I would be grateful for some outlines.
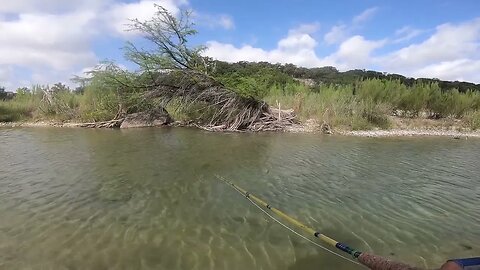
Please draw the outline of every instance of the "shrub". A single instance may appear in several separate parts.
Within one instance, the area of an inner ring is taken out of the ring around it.
[[[480,129],[480,111],[470,111],[470,112],[466,114],[465,118],[468,125],[472,130],[475,130]]]

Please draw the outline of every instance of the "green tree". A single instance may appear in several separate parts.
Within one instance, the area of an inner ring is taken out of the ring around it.
[[[2,100],[6,99],[7,95],[6,90],[5,92],[5,87],[1,86],[0,87],[0,100]]]
[[[59,82],[55,84],[50,88],[51,93],[52,92],[55,93],[70,92],[70,88],[64,84],[60,82]]]
[[[206,48],[202,46],[193,47],[188,45],[188,38],[198,33],[193,27],[195,25],[190,21],[191,11],[182,10],[178,18],[169,13],[164,7],[154,4],[157,10],[152,19],[145,21],[134,19],[129,26],[129,31],[140,32],[146,40],[150,41],[155,46],[151,49],[140,49],[131,42],[127,42],[125,49],[125,57],[139,66],[142,71],[152,73],[162,72],[171,70],[182,71],[199,71],[207,73],[212,62],[211,59],[206,59],[201,56],[201,52]]]

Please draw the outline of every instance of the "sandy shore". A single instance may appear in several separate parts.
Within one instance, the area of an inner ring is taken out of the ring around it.
[[[353,136],[362,137],[416,137],[437,136],[459,138],[480,138],[480,131],[462,131],[450,130],[428,129],[392,129],[388,130],[373,130],[359,131],[337,130],[333,130],[333,135]],[[0,127],[8,127],[12,128],[17,127],[49,127],[72,128],[78,128],[85,123],[78,123],[46,121],[39,121],[37,122],[10,122],[8,123],[0,122]],[[307,120],[307,123],[288,127],[284,132],[301,133],[322,133],[317,126],[310,125]]]

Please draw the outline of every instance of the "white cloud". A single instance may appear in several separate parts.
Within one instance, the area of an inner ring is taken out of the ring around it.
[[[87,64],[92,61],[96,61],[96,56],[90,51],[89,40],[95,32],[92,24],[94,17],[93,13],[86,12],[81,13],[62,15],[45,15],[21,14],[17,20],[13,21],[2,22],[0,26],[1,35],[0,36],[0,65],[17,65],[29,67],[44,67],[56,69],[63,69],[67,68],[72,64]]]
[[[7,91],[10,86],[11,88],[11,84],[10,82],[13,76],[13,70],[11,66],[4,66],[0,65],[0,87],[7,87]]]
[[[334,26],[330,32],[325,35],[324,40],[328,43],[334,43],[341,42],[337,51],[329,55],[322,57],[316,54],[317,41],[313,36],[320,27],[319,22],[308,24],[302,24],[295,28],[289,30],[288,35],[278,41],[276,48],[271,50],[265,50],[261,48],[256,48],[250,45],[244,45],[240,47],[215,41],[211,41],[207,43],[206,55],[217,59],[230,62],[245,61],[266,61],[274,63],[292,63],[301,66],[307,67],[330,66],[335,66],[340,69],[361,68],[365,68],[369,64],[372,57],[372,53],[386,44],[386,40],[373,41],[365,39],[363,36],[358,35],[349,37],[345,25]],[[361,17],[365,19],[375,12],[376,8],[362,13]]]
[[[233,29],[234,27],[234,22],[231,16],[225,15],[221,15],[219,19],[219,25],[226,29]]]
[[[445,80],[473,81],[480,82],[480,60],[464,59],[457,59],[459,60],[448,61],[432,64],[415,71],[415,76],[420,77],[426,77],[441,78]]]
[[[358,35],[351,37],[342,43],[339,47],[338,51],[329,57],[333,58],[337,64],[339,68],[344,69],[364,68],[371,65],[372,56],[372,52],[376,49],[383,47],[386,43],[386,40],[382,40],[376,41],[367,40],[362,36]]]
[[[363,23],[370,19],[378,11],[378,7],[373,7],[365,10],[361,13],[357,15],[353,18],[351,23],[348,24],[342,23],[332,26],[329,32],[324,35],[324,42],[330,45],[339,43],[346,40],[350,36],[352,32],[361,28]]]
[[[289,30],[289,34],[291,35],[298,34],[313,34],[319,30],[320,28],[320,24],[317,22],[312,23],[302,24],[295,28]]]
[[[163,7],[175,16],[180,12],[179,6],[183,5],[187,3],[185,0],[142,0],[138,2],[122,3],[116,3],[112,5],[104,15],[104,19],[103,22],[105,23],[118,34],[129,36],[135,33],[127,31],[132,19],[137,19],[141,21],[147,20],[153,17],[157,11],[154,5],[156,4]]]
[[[313,49],[317,44],[316,40],[310,35],[311,34],[296,32],[298,33],[292,33],[278,42],[278,48],[282,50],[292,50]]]
[[[235,24],[233,19],[231,16],[224,14],[219,14],[215,15],[195,12],[193,15],[193,19],[196,25],[203,26],[214,29],[219,27],[227,30],[231,30],[235,28]]]
[[[290,30],[287,36],[278,41],[277,48],[268,51],[260,48],[256,48],[249,45],[245,45],[238,48],[231,44],[227,44],[214,41],[207,42],[207,48],[205,55],[215,58],[231,62],[242,61],[266,61],[274,63],[293,63],[298,65],[310,67],[322,65],[327,63],[317,57],[314,50],[317,44],[316,40],[311,36],[320,26],[316,23],[312,24],[303,24],[296,28]]]
[[[68,80],[85,66],[92,66],[98,63],[99,58],[93,51],[93,42],[97,37],[112,35],[112,32],[118,34],[124,34],[124,24],[128,23],[128,18],[147,19],[155,13],[154,3],[161,5],[174,14],[179,13],[179,6],[186,4],[186,0],[142,0],[126,3],[109,0],[100,1],[94,0],[75,1],[53,0],[17,0],[13,1],[6,1],[0,5],[0,67],[2,74],[2,80],[9,80],[8,84],[14,87],[38,83],[42,84]]]
[[[360,36],[355,36],[342,43],[338,51],[325,57],[318,56],[315,50],[316,41],[307,36],[303,35],[295,37],[288,36],[278,42],[277,48],[270,50],[266,50],[248,45],[237,47],[231,44],[222,43],[215,41],[211,41],[207,43],[207,49],[205,55],[221,60],[230,62],[247,61],[265,61],[273,63],[292,63],[301,66],[308,67],[335,66],[342,70],[360,68],[366,68],[370,63],[373,51],[383,46],[385,41],[369,41]]]
[[[338,43],[347,38],[348,37],[348,33],[347,26],[342,24],[341,25],[337,25],[333,26],[329,32],[325,34],[324,39],[324,41],[328,44],[333,44]]]
[[[422,30],[410,27],[411,26],[405,26],[395,31],[395,38],[393,42],[395,43],[399,43],[403,42],[408,41],[420,35],[426,31]]]
[[[86,9],[91,10],[110,3],[113,0],[105,0],[101,1],[95,0],[70,1],[60,0],[13,0],[11,1],[2,1],[2,4],[0,6],[0,13],[9,13],[13,14],[24,13],[52,13],[77,11]]]
[[[439,78],[458,79],[464,78],[478,82],[480,82],[480,68],[475,72],[470,72],[473,66],[474,70],[478,65],[474,64],[480,60],[480,18],[459,24],[446,23],[436,27],[436,31],[426,40],[420,43],[410,45],[388,54],[378,59],[386,70],[402,73],[413,76],[438,76]],[[448,76],[445,72],[446,67],[451,67],[456,70],[457,75]],[[461,76],[458,72],[461,68],[459,64],[471,64],[462,68],[471,75],[466,74]]]
[[[355,24],[359,24],[364,22],[368,20],[373,16],[374,16],[377,11],[378,11],[378,7],[373,7],[365,10],[361,13],[353,18],[352,22]]]

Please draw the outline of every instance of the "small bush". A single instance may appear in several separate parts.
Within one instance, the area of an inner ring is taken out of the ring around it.
[[[476,130],[480,129],[480,111],[470,111],[465,117],[465,119],[470,129],[475,130]]]
[[[370,130],[374,127],[372,125],[367,119],[359,117],[352,117],[350,121],[350,125],[349,125],[352,130]]]
[[[390,108],[387,104],[383,103],[375,103],[371,101],[369,103],[368,101],[362,103],[363,108],[361,116],[374,126],[384,129],[388,129],[391,125],[388,117]]]
[[[104,121],[113,119],[117,113],[119,109],[120,100],[115,90],[107,83],[101,78],[97,77],[92,80],[91,84],[87,86],[84,92],[83,96],[79,105],[79,116],[82,121],[94,122],[95,121]]]

